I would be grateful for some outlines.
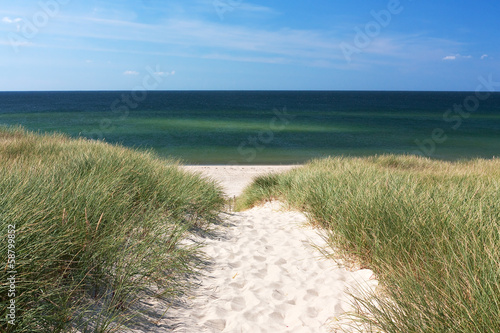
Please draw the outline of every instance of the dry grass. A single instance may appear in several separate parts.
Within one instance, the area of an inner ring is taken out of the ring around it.
[[[217,185],[180,169],[175,161],[157,159],[152,153],[143,153],[94,141],[70,139],[62,135],[38,135],[19,128],[0,128],[0,219],[3,229],[0,239],[2,262],[7,263],[7,224],[16,225],[16,327],[7,324],[5,310],[1,311],[0,326],[1,332],[65,332],[75,327],[83,331],[106,332],[118,323],[125,324],[130,319],[128,309],[147,292],[157,290],[157,295],[176,295],[187,287],[180,278],[194,269],[191,259],[196,249],[179,245],[181,241],[192,228],[206,228],[216,217],[224,202],[221,189]],[[0,301],[4,310],[9,301],[6,270],[1,270]]]

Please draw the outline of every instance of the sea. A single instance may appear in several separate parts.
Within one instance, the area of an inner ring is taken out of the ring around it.
[[[13,126],[20,125],[29,130],[41,132],[61,132],[73,137],[82,137],[144,150],[152,150],[162,157],[175,158],[186,164],[207,164],[211,165],[234,164],[250,165],[263,164],[275,165],[303,163],[312,159],[330,156],[364,156],[386,154],[415,154],[435,159],[450,160],[499,157],[500,153],[500,92],[474,92],[339,91],[136,91],[22,92],[0,92],[0,125]]]

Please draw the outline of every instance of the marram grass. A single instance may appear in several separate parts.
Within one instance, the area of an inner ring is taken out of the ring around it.
[[[178,294],[188,287],[181,277],[195,269],[192,258],[197,249],[179,244],[193,228],[206,228],[217,216],[224,203],[221,189],[214,183],[179,169],[175,161],[157,159],[154,155],[94,141],[70,139],[62,135],[41,135],[27,132],[20,128],[0,128],[0,222],[3,230],[0,236],[1,262],[7,267],[8,226],[15,225],[16,314],[15,326],[8,325],[5,310],[11,299],[8,295],[7,268],[2,268],[0,275],[0,300],[2,311],[0,319],[0,332],[65,332],[75,329],[85,332],[106,332],[134,318],[130,311],[138,299],[155,290],[157,296]]]
[[[410,156],[380,156],[367,158],[332,158],[313,161],[305,166],[283,174],[258,177],[237,201],[240,209],[249,207],[261,201],[275,198],[287,201],[294,207],[306,211],[313,222],[327,230],[331,247],[344,257],[374,271],[382,287],[375,293],[356,297],[357,319],[378,332],[500,332],[500,159],[445,162]]]

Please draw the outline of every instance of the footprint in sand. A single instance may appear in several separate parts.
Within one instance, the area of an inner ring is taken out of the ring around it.
[[[234,311],[243,311],[246,307],[246,302],[244,298],[242,297],[235,297],[232,301],[231,305],[231,309]]]
[[[313,289],[309,289],[308,291],[307,289],[307,294],[305,295],[303,299],[306,301],[310,301],[310,300],[319,296],[319,295],[317,291]]]
[[[266,257],[260,256],[255,256],[253,257],[256,261],[260,262],[264,262],[268,259]]]
[[[243,289],[245,287],[245,283],[243,282],[238,282],[240,283],[234,282],[231,283],[230,282],[228,286],[234,289]]]
[[[209,320],[204,323],[204,326],[211,329],[215,331],[221,332],[225,329],[226,325],[226,320],[220,319],[216,319],[218,320]]]
[[[230,267],[234,269],[234,268],[238,268],[241,267],[241,262],[231,262],[227,265]]]
[[[280,291],[278,290],[274,290],[272,294],[272,298],[278,301],[281,301],[285,299],[285,295]]]
[[[307,315],[311,318],[316,318],[318,315],[318,311],[317,309],[313,307],[309,307],[307,310]]]
[[[276,312],[274,312],[269,315],[269,319],[276,324],[280,324],[284,321],[284,317],[282,313]]]
[[[280,258],[275,262],[276,263],[274,264],[279,266],[287,264],[287,260],[284,259],[284,258]]]

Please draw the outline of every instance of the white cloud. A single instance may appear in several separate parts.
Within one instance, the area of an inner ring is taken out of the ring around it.
[[[282,57],[269,57],[243,56],[233,55],[227,54],[213,53],[202,56],[202,58],[208,59],[221,60],[231,61],[244,62],[255,62],[262,63],[277,64],[281,64],[288,63],[286,59]]]
[[[451,60],[466,59],[470,59],[473,57],[470,55],[465,56],[458,54],[454,55],[445,56],[442,60],[447,60],[447,61]]]
[[[138,75],[140,74],[136,71],[128,70],[124,72],[123,71],[123,75]]]
[[[31,43],[27,42],[20,41],[16,41],[0,40],[0,45],[5,46],[15,46],[13,47],[22,46],[27,46],[32,45]]]
[[[274,12],[274,8],[273,10],[272,8],[259,5],[256,5],[248,3],[243,3],[238,6],[234,7],[237,9],[240,9],[246,11],[264,13],[262,12],[272,13]]]
[[[481,60],[483,60],[487,58],[489,56],[487,54],[483,54],[481,57]]]
[[[7,24],[17,23],[22,21],[22,19],[20,18],[16,18],[12,19],[9,17],[3,17],[2,22],[3,22]]]
[[[59,35],[71,37],[72,41],[82,37],[116,41],[124,41],[170,45],[168,54],[173,54],[190,57],[202,57],[206,55],[203,49],[208,47],[216,53],[234,56],[240,56],[274,62],[276,58],[285,58],[291,61],[300,61],[313,59],[338,60],[344,60],[338,48],[339,39],[333,34],[324,34],[319,31],[311,30],[287,29],[269,30],[240,26],[194,20],[184,20],[172,19],[164,21],[161,26],[154,24],[145,24],[122,21],[72,17],[60,19],[60,23],[75,24],[86,28],[77,30],[65,29],[62,24],[57,31]],[[150,48],[139,51],[126,51],[132,52],[162,55],[167,55]],[[186,47],[199,48],[198,52],[185,53]],[[95,48],[81,47],[81,49],[95,50]],[[104,52],[113,50],[99,49]],[[123,52],[116,48],[115,52]],[[69,47],[60,45],[54,47]]]
[[[343,41],[354,43],[351,31],[325,31],[309,29],[293,29],[289,28],[269,29],[254,27],[202,20],[165,19],[160,23],[141,23],[118,20],[112,20],[84,17],[70,17],[62,16],[53,26],[59,37],[66,37],[69,42],[50,45],[55,48],[67,48],[92,51],[120,53],[130,53],[214,59],[245,62],[263,63],[292,64],[327,67],[339,65],[344,66],[346,62],[338,44]],[[425,37],[420,35],[388,35],[374,39],[370,46],[362,51],[368,57],[359,57],[359,61],[365,61],[371,64],[386,57],[393,59],[435,59],[436,49],[442,48],[451,49],[458,48],[460,44],[452,41]],[[91,43],[77,44],[80,38],[111,41],[104,47],[98,47]],[[140,42],[143,46],[146,42],[148,47],[123,49],[120,45],[126,43]],[[252,4],[240,3],[241,10],[252,11],[265,11],[265,9],[252,8]],[[67,29],[66,26],[77,24],[81,29]],[[138,75],[133,71],[127,71],[122,75]],[[159,75],[174,75],[171,73],[165,72]]]
[[[172,72],[155,72],[154,74],[158,76],[163,77],[173,75],[175,75],[175,71],[170,71]]]
[[[265,13],[277,13],[273,8],[251,3],[241,0],[229,0],[231,1],[223,0],[198,0],[197,4],[201,6],[197,9],[201,10],[202,7],[204,11],[209,10],[214,13],[218,11],[225,12],[231,12],[239,10],[239,11],[254,12],[262,14]]]
[[[460,47],[463,45],[455,41],[446,39],[429,37],[423,34],[390,34],[388,33],[373,39],[367,48],[360,49],[360,53],[356,60],[357,64],[388,65],[394,65],[396,60],[402,61],[402,64],[407,63],[412,63],[434,61],[436,57],[437,52],[441,53],[443,48],[450,49]],[[457,55],[451,55],[445,60],[455,60]],[[355,46],[352,40],[349,44]],[[350,68],[353,66],[350,63]],[[345,41],[349,41],[347,38]]]
[[[18,40],[13,40],[7,41],[9,40],[3,40],[5,41],[0,40],[0,45],[7,45],[15,48],[16,49],[19,47],[27,47],[34,46],[34,44],[27,41],[27,40],[20,39]]]
[[[16,30],[19,31],[21,27],[20,22],[22,22],[22,19],[20,18],[11,18],[7,16],[2,18],[2,22],[6,24],[15,24],[16,26]]]

